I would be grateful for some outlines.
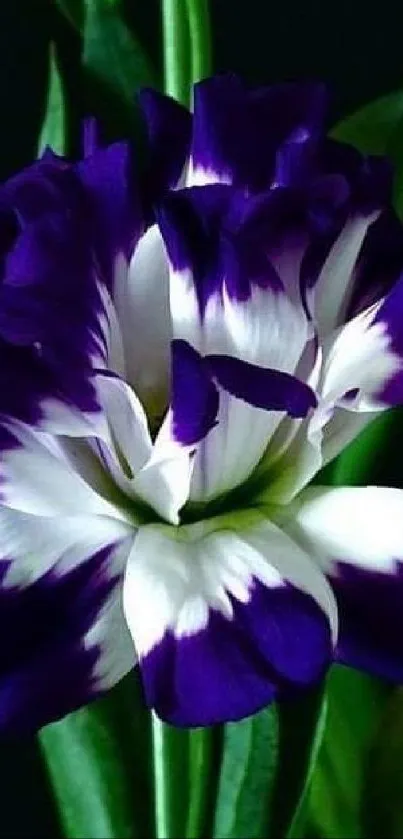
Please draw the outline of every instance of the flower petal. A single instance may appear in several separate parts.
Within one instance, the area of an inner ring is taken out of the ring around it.
[[[190,484],[194,463],[193,458],[194,446],[177,440],[175,426],[172,411],[168,411],[154,444],[151,456],[145,465],[138,473],[133,482],[133,491],[164,519],[174,525],[179,525],[179,512],[187,500],[189,495]]]
[[[245,480],[261,457],[282,416],[266,409],[276,407],[273,379],[281,393],[282,410],[286,411],[285,389],[293,402],[298,382],[285,374],[293,374],[305,349],[309,335],[309,324],[298,291],[298,263],[302,255],[295,252],[275,268],[267,254],[271,235],[273,239],[273,259],[278,250],[274,245],[273,221],[276,217],[275,209],[281,204],[285,231],[294,214],[288,207],[288,194],[258,207],[227,186],[211,186],[176,193],[165,203],[160,215],[160,223],[170,261],[170,300],[174,338],[186,343],[210,360],[212,373],[218,380],[230,377],[232,395],[222,389],[218,422],[196,455],[191,494],[193,500],[204,501],[232,488]],[[225,227],[225,237],[216,236],[221,224]],[[308,392],[305,386],[300,385],[301,401]],[[243,392],[243,397],[235,387],[235,377]],[[295,199],[289,196],[292,207]]]
[[[141,236],[132,256],[128,271],[123,264],[116,276],[113,296],[122,332],[127,379],[133,387],[156,424],[165,411],[168,399],[170,368],[170,341],[172,332],[169,305],[169,289],[168,266],[164,245],[158,227],[154,224]]]
[[[84,480],[65,455],[61,444],[49,435],[39,434],[23,423],[9,422],[3,425],[2,451],[0,465],[1,487],[1,503],[20,511],[41,516],[52,516],[80,514],[84,511],[89,514],[110,516],[125,521],[126,517],[122,512],[95,490]]]
[[[194,87],[194,109],[193,132],[189,185],[203,185],[209,183],[234,183],[252,190],[267,189],[282,176],[282,184],[287,171],[300,180],[306,166],[306,143],[317,136],[323,123],[324,101],[324,91],[320,85],[286,84],[249,92],[237,77],[229,74],[212,78],[199,83]],[[284,144],[290,157],[289,144],[294,137],[293,166],[286,166]]]
[[[275,526],[266,521],[257,521],[256,517],[234,532],[229,522],[204,522],[178,530],[151,525],[139,529],[128,565],[124,586],[124,610],[139,656],[148,701],[162,718],[177,725],[205,725],[243,717],[258,710],[283,690],[308,684],[321,677],[331,654],[330,620],[335,631],[333,598],[323,576],[313,568],[307,556]]]
[[[151,148],[151,160],[146,174],[145,183],[147,193],[152,201],[160,200],[166,191],[177,186],[183,172],[189,154],[192,122],[191,114],[173,98],[163,95],[152,89],[143,89],[140,93],[140,104],[146,120]]]
[[[401,287],[393,290],[383,304],[378,303],[363,311],[341,328],[328,343],[324,356],[321,384],[318,391],[323,398],[319,402],[316,422],[320,422],[322,414],[328,414],[337,403],[348,410],[358,410],[374,412],[388,405],[399,404],[402,398],[401,387],[401,369],[403,365],[403,344],[401,337],[399,316],[401,295],[403,300],[403,281]]]
[[[353,291],[354,271],[359,253],[370,226],[380,213],[375,211],[367,215],[356,215],[348,220],[327,256],[319,275],[314,291],[315,295],[314,314],[318,330],[320,336],[325,336],[342,323]]]
[[[218,390],[213,382],[209,367],[195,349],[185,341],[178,339],[172,342],[172,392],[171,403],[174,436],[177,441],[186,446],[192,446],[200,442],[216,424],[219,405]]]
[[[98,149],[78,164],[76,170],[84,189],[91,241],[96,253],[97,263],[103,280],[112,290],[116,263],[120,255],[129,259],[136,241],[144,224],[133,173],[132,153],[129,144],[124,142],[117,142],[107,147]]]
[[[121,603],[121,582],[123,569],[133,538],[130,529],[111,519],[91,516],[47,517],[34,516],[0,506],[0,540],[1,548],[0,571],[0,619],[2,643],[0,647],[0,727],[3,732],[29,732],[67,713],[94,698],[121,678],[135,663],[134,649],[124,621]]]
[[[96,377],[96,385],[102,407],[109,426],[111,448],[115,449],[118,461],[124,464],[124,470],[132,477],[142,468],[151,455],[152,445],[146,414],[140,401],[128,384],[115,375],[106,373],[99,373]]]
[[[330,580],[338,602],[340,621],[338,656],[342,662],[393,680],[403,681],[403,613],[401,608],[403,592],[403,491],[389,488],[366,487],[362,488],[315,488],[304,492],[300,498],[301,504],[297,514],[297,521],[310,545],[311,553]]]
[[[315,394],[309,386],[294,376],[280,370],[264,368],[241,360],[224,355],[207,355],[206,360],[211,374],[226,391],[255,407],[273,411],[280,411],[287,412],[291,417],[298,418],[304,417],[316,404]]]
[[[46,215],[42,220],[26,227],[5,261],[3,281],[0,286],[0,331],[2,347],[0,377],[11,380],[11,387],[2,390],[2,412],[23,419],[44,419],[47,412],[46,402],[57,402],[66,413],[70,410],[96,415],[99,411],[92,379],[94,366],[105,357],[104,302],[94,269],[90,246],[81,223],[81,215]]]

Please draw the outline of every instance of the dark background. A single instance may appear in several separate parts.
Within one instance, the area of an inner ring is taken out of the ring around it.
[[[322,78],[330,87],[333,118],[353,110],[361,104],[399,86],[403,78],[402,20],[397,0],[385,0],[381,3],[370,3],[366,0],[340,0],[326,3],[321,0],[279,0],[211,0],[213,24],[215,69],[220,70],[236,70],[254,84],[290,78]],[[52,0],[0,0],[0,105],[1,123],[0,146],[0,177],[4,177],[32,159],[45,96],[48,39],[56,30],[69,57],[74,59],[77,46],[70,32],[56,20]],[[156,64],[160,62],[160,21],[159,0],[124,0],[127,18],[136,28]],[[80,84],[75,85],[77,98]]]
[[[398,3],[394,0],[384,0],[371,6],[367,0],[339,0],[335,3],[318,0],[279,0],[212,0],[215,70],[236,70],[254,84],[294,78],[321,78],[329,85],[331,97],[331,121],[348,113],[366,102],[401,85],[403,77],[402,29]],[[0,178],[5,177],[30,161],[34,156],[46,92],[49,38],[57,35],[64,45],[65,57],[74,64],[78,46],[75,38],[56,15],[51,0],[0,0]],[[21,742],[0,742],[0,836],[36,836],[57,835],[57,823],[51,800],[47,794],[43,765],[34,739]],[[158,0],[125,0],[127,20],[136,28],[155,63],[160,64],[160,16]],[[71,83],[74,96],[74,71]],[[77,99],[81,96],[77,82]]]

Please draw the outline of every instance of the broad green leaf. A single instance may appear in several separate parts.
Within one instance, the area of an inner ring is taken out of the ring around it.
[[[107,695],[98,701],[71,714],[63,720],[46,727],[39,735],[43,755],[52,785],[64,834],[71,839],[86,839],[91,836],[101,839],[135,838],[154,835],[153,782],[151,764],[151,739],[150,720],[137,676],[132,672]]]
[[[38,144],[38,156],[40,156],[46,147],[50,147],[55,153],[62,154],[66,151],[65,120],[65,107],[62,81],[56,59],[54,46],[52,44],[50,48],[49,65],[49,81],[47,105]]]
[[[83,40],[83,80],[87,91],[88,101],[112,133],[135,135],[139,126],[135,106],[135,96],[139,88],[148,85],[158,87],[157,79],[148,57],[139,41],[129,29],[116,6],[101,0],[87,0]]]
[[[363,819],[366,836],[375,837],[387,836],[396,839],[403,836],[403,776],[402,772],[403,762],[403,689],[401,688],[393,693],[380,720],[371,752],[367,779],[366,792],[363,809]]]
[[[261,837],[286,835],[303,798],[323,728],[324,699],[322,688],[302,695],[294,700],[272,705],[249,719],[225,726],[222,759],[216,808],[214,835],[218,839],[235,839],[246,836]]]
[[[277,708],[274,704],[254,716],[237,723],[231,723],[225,726],[223,746],[223,752],[215,817],[214,836],[218,839],[249,836],[258,837],[266,835],[269,822],[269,809],[272,792],[272,780],[276,770],[278,755],[279,724]]]
[[[279,757],[270,817],[269,837],[295,835],[295,826],[309,790],[320,747],[324,734],[327,715],[327,704],[326,685],[322,685],[288,701],[284,701],[278,706],[279,722]]]
[[[364,809],[372,804],[365,799],[368,766],[370,762],[373,739],[391,690],[380,681],[355,671],[336,665],[332,670],[328,683],[328,712],[326,728],[315,766],[309,793],[299,820],[298,831],[293,835],[325,837],[329,839],[346,839],[353,837],[360,839],[366,835],[364,827]]]
[[[387,154],[389,144],[397,125],[403,117],[403,90],[398,90],[368,104],[356,112],[341,121],[332,129],[331,136],[338,140],[350,143],[364,153],[375,154]]]

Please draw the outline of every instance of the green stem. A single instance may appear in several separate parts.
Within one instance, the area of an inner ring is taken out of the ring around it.
[[[157,839],[171,839],[184,835],[189,804],[189,733],[187,729],[178,729],[164,723],[152,712],[152,742],[154,786],[154,805],[156,832]]]
[[[216,741],[215,732],[213,728],[197,729],[190,732],[189,745],[189,755],[190,795],[185,837],[189,839],[197,839],[206,834],[206,823],[210,814],[211,789],[215,781],[214,772],[215,766],[214,762]]]
[[[151,715],[152,723],[152,741],[154,781],[155,817],[157,839],[169,839],[169,791],[167,787],[166,768],[165,741],[164,725],[153,711]]]
[[[189,60],[189,30],[187,18],[184,12],[184,0],[162,0],[163,57],[164,61],[164,91],[183,104],[188,106],[190,97]]]
[[[188,18],[190,35],[191,55],[191,68],[192,84],[210,75],[212,68],[211,32],[209,8],[209,0],[186,0]]]

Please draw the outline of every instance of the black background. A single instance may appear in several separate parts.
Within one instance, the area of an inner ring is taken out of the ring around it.
[[[331,118],[335,119],[368,101],[399,86],[403,78],[403,30],[397,0],[384,0],[371,6],[368,0],[339,0],[335,3],[318,0],[280,0],[212,0],[215,70],[236,70],[254,84],[294,78],[321,78],[329,85],[331,97]],[[46,91],[48,39],[60,25],[55,16],[51,0],[0,0],[0,177],[4,177],[33,159]],[[0,836],[36,836],[57,835],[57,822],[46,788],[40,756],[34,740],[0,743]],[[160,64],[160,14],[158,0],[126,0],[126,16],[136,27],[155,62]],[[76,44],[65,31],[67,52],[74,59]]]
[[[216,70],[235,70],[252,83],[262,83],[293,78],[321,78],[329,85],[333,118],[353,110],[361,104],[399,86],[403,78],[403,28],[397,0],[387,0],[372,4],[366,0],[339,0],[335,3],[318,0],[280,0],[211,0],[214,40],[214,61]],[[45,94],[48,38],[58,26],[51,0],[0,0],[0,108],[1,122],[0,145],[0,177],[4,177],[30,160],[33,155]],[[160,13],[158,0],[125,0],[127,18],[136,26],[155,63],[160,61]],[[74,57],[74,44],[65,31],[66,47]]]

